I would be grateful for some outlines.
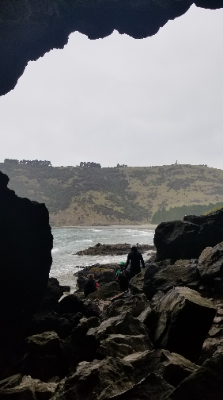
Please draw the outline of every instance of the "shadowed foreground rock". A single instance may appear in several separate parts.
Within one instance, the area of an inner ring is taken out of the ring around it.
[[[15,195],[14,191],[7,189],[9,178],[0,172],[0,272],[1,276],[0,283],[0,312],[1,330],[0,335],[8,338],[9,332],[13,334],[17,324],[22,325],[22,322],[34,312],[39,306],[46,289],[49,277],[49,273],[52,261],[51,252],[53,240],[49,223],[49,217],[48,212],[44,204],[40,204],[31,201],[25,198],[20,198]],[[10,330],[11,324],[14,330]]]
[[[158,261],[168,259],[175,261],[181,259],[190,259],[199,258],[202,251],[207,247],[213,247],[223,240],[223,209],[211,213],[206,216],[185,216],[183,221],[162,222],[155,230],[154,243],[157,249],[157,255],[156,260]]]
[[[208,300],[201,297],[200,294],[193,290],[183,287],[176,287],[170,291],[160,299],[159,299],[150,316],[148,325],[151,330],[153,340],[156,346],[161,347],[180,354],[192,361],[198,361],[205,338],[211,326],[216,313],[213,303]]]

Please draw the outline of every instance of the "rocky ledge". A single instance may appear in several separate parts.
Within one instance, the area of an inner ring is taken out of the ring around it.
[[[128,254],[131,249],[131,245],[129,244],[103,244],[99,243],[94,246],[84,250],[77,252],[76,255],[123,255]],[[141,253],[144,253],[145,251],[154,250],[156,246],[144,244],[140,244],[139,243],[138,248]]]

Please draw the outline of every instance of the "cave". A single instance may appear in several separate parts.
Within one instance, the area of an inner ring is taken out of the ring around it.
[[[77,31],[87,36],[92,40],[106,37],[116,30],[121,34],[126,34],[134,38],[139,39],[154,35],[168,22],[184,14],[194,4],[198,7],[212,9],[223,8],[223,0],[99,0],[94,1],[62,0],[0,0],[0,95],[5,95],[15,87],[19,78],[23,73],[29,61],[33,61],[55,48],[63,48],[67,43],[69,35],[73,32]]]

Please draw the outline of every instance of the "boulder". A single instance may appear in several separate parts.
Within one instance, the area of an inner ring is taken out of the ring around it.
[[[50,400],[54,394],[58,385],[57,383],[52,382],[44,383],[37,379],[33,379],[29,376],[24,376],[19,383],[14,384],[11,386],[6,385],[2,386],[2,382],[0,382],[0,400],[8,400],[6,399],[13,400]],[[8,380],[9,381],[14,377],[9,377]]]
[[[222,292],[223,286],[223,241],[214,247],[209,247],[203,250],[199,258],[198,268],[203,282],[216,293]]]
[[[222,209],[203,216],[185,216],[183,221],[162,222],[155,230],[154,243],[157,249],[157,261],[169,258],[174,261],[181,259],[189,259],[198,258],[205,247],[213,247],[223,240],[223,209]]]
[[[200,281],[200,276],[198,272],[197,265],[195,262],[187,260],[177,260],[174,265],[169,265],[163,269],[158,267],[158,271],[152,271],[152,273],[150,268],[148,268],[145,274],[145,278],[144,283],[143,290],[149,300],[151,300],[154,295],[157,291],[168,292],[172,287],[179,286],[185,286],[194,289],[198,289]]]
[[[102,359],[107,357],[111,357],[115,358],[118,357],[122,358],[126,356],[135,352],[143,352],[147,350],[151,350],[152,348],[151,342],[148,340],[148,336],[142,335],[132,335],[115,334],[109,335],[106,339],[102,340],[96,354],[96,358]]]
[[[146,378],[141,380],[139,383],[135,384],[132,388],[121,393],[116,396],[110,397],[109,400],[163,400],[168,394],[172,392],[173,387],[166,382],[162,377],[154,373],[150,373]]]
[[[202,366],[192,373],[189,377],[182,381],[178,387],[168,396],[164,400],[196,400],[200,399],[205,400],[222,400],[223,386],[223,382],[222,378],[223,372],[223,354],[218,354],[207,360]]]
[[[100,322],[98,318],[96,317],[91,317],[89,318],[82,318],[79,322],[77,326],[72,330],[71,337],[73,342],[76,343],[81,344],[79,343],[84,342],[87,331],[91,328],[94,328],[99,326],[100,324]]]
[[[104,320],[109,318],[112,317],[120,315],[121,313],[129,311],[132,315],[134,317],[138,317],[148,306],[149,308],[149,303],[147,300],[146,296],[144,294],[132,295],[128,294],[124,294],[120,299],[120,297],[114,298],[114,301],[110,302],[110,304],[104,307],[104,309],[102,315],[102,319]]]
[[[43,297],[41,305],[41,310],[48,310],[52,311],[53,310],[57,311],[58,307],[58,303],[59,299],[63,296],[64,292],[70,292],[70,287],[68,286],[60,286],[59,281],[55,278],[49,278],[46,290]]]
[[[45,332],[41,334],[28,337],[26,340],[26,348],[27,352],[24,357],[21,368],[21,373],[24,375],[30,375],[34,378],[39,379],[46,382],[51,378],[55,376],[64,377],[68,372],[64,357],[62,350],[60,346],[60,342],[59,338],[55,332]]]
[[[113,297],[118,295],[123,292],[121,292],[118,283],[115,281],[113,281],[108,283],[99,285],[99,287],[97,291],[89,294],[87,298],[88,299],[99,299],[104,300],[113,298]]]
[[[152,338],[156,346],[161,347],[182,355],[189,360],[196,362],[199,358],[203,343],[213,322],[216,312],[216,310],[212,302],[201,297],[199,293],[186,287],[176,287],[168,292],[157,302],[150,315],[148,325],[152,334]]]
[[[170,385],[176,386],[184,379],[189,376],[192,372],[197,370],[198,366],[187,360],[183,357],[177,354],[161,349],[163,350],[155,350],[151,351],[149,350],[142,352],[133,353],[123,358],[123,361],[130,363],[133,367],[133,377],[135,382],[140,381],[142,374],[142,370],[147,375],[150,373],[156,373],[163,377]]]
[[[77,296],[74,294],[73,294],[63,297],[59,303],[59,310],[60,314],[75,314],[79,312],[81,313],[88,318],[92,316],[98,316],[100,313],[100,311],[96,304],[97,303],[92,302],[89,298],[86,300],[82,300]]]
[[[145,326],[137,319],[132,316],[131,313],[127,312],[120,315],[116,317],[109,318],[109,319],[102,322],[98,327],[89,329],[86,336],[92,336],[98,341],[104,340],[108,335],[116,334],[129,335],[143,335],[148,336],[148,332]]]

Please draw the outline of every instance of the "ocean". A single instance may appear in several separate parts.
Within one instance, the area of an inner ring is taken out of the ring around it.
[[[71,287],[71,293],[76,289],[76,278],[72,275],[76,272],[86,266],[98,263],[103,264],[114,262],[126,261],[127,254],[120,256],[81,256],[75,255],[79,250],[83,250],[98,243],[105,244],[129,243],[130,245],[138,243],[141,244],[153,244],[153,240],[155,227],[154,225],[151,226],[135,226],[129,227],[124,226],[88,227],[79,227],[53,228],[52,232],[54,239],[54,246],[52,251],[53,263],[51,269],[50,276],[58,279],[61,285],[67,285]],[[144,256],[145,260],[149,256]]]

